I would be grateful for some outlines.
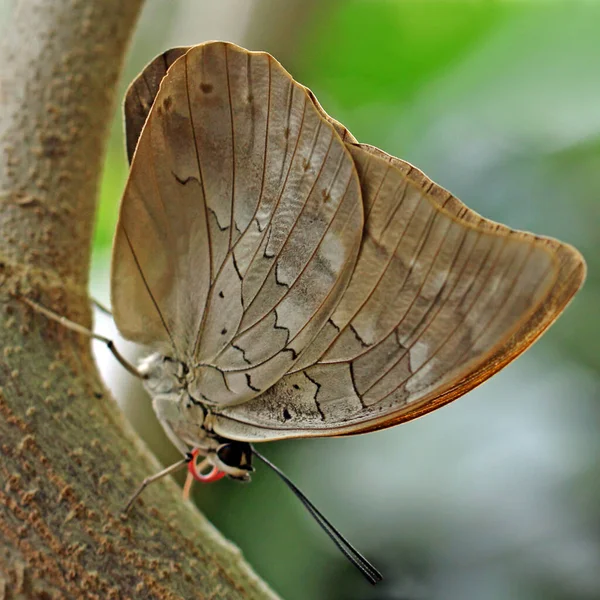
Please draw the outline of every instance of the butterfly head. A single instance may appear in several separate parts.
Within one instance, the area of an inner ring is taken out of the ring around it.
[[[229,441],[229,440],[217,447],[216,451],[211,460],[219,470],[223,471],[232,478],[243,481],[250,481],[250,474],[254,469],[252,466],[252,450],[251,445],[245,442]]]
[[[213,448],[209,450],[197,447],[186,454],[189,473],[193,479],[202,483],[211,483],[217,481],[227,475],[231,478],[239,481],[250,482],[250,473],[254,470],[251,463],[253,450],[248,443],[220,439]],[[196,461],[203,458],[200,464]],[[184,495],[188,493],[184,490]],[[207,466],[210,470],[206,471]]]

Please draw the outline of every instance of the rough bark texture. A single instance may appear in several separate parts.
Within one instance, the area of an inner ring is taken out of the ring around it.
[[[87,285],[93,217],[106,137],[114,103],[115,88],[127,44],[143,0],[20,0],[1,44],[0,83],[0,344],[0,599],[29,598],[270,598],[275,597],[242,560],[238,550],[225,541],[191,505],[182,501],[178,486],[168,479],[150,488],[126,520],[119,515],[125,501],[141,480],[160,468],[131,431],[97,376],[88,340],[45,319],[14,298],[16,293],[26,294],[81,324],[91,325]]]

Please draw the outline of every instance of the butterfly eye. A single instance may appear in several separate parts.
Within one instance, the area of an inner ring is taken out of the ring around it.
[[[229,442],[218,447],[217,452],[218,459],[225,465],[246,471],[253,471],[251,460],[252,453],[250,445],[244,442]]]

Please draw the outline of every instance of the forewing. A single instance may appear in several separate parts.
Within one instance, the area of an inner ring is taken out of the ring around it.
[[[129,86],[125,94],[124,107],[124,113],[126,144],[128,159],[131,164],[136,145],[147,117],[153,104],[163,78],[172,64],[190,49],[190,47],[176,47],[166,51],[151,61]],[[322,117],[330,123],[344,142],[351,142],[356,143],[357,141],[345,127],[326,113],[310,89],[297,84],[299,88],[304,89]]]
[[[283,379],[261,396],[246,404],[221,410],[214,429],[236,439],[275,439],[289,437],[351,434],[385,427],[422,415],[462,395],[492,375],[526,349],[555,320],[582,283],[586,271],[583,259],[575,249],[558,241],[512,230],[482,218],[411,166],[376,149],[349,144],[362,184],[365,214],[365,232],[353,277],[338,307],[303,357]]]
[[[363,223],[360,187],[352,156],[332,127],[313,104],[307,92],[269,54],[248,52],[231,44],[211,43],[192,48],[169,67],[139,137],[121,210],[113,261],[113,303],[117,325],[127,338],[163,348],[169,340],[177,356],[197,370],[196,391],[208,404],[236,403],[254,396],[274,383],[293,366],[332,313],[348,283],[358,253]]]
[[[190,49],[187,47],[178,47],[166,51],[151,61],[129,86],[126,92],[124,102],[124,115],[126,146],[128,161],[131,164],[139,137],[159,89],[161,81],[173,63]]]
[[[185,66],[184,62],[164,82],[144,125],[138,141],[121,205],[113,249],[111,290],[115,321],[124,337],[152,347],[166,354],[186,361],[196,341],[192,332],[198,328],[205,304],[210,283],[209,223],[196,156],[194,132],[190,122]]]

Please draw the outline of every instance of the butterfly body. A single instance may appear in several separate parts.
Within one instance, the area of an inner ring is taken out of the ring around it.
[[[185,456],[188,452],[190,447],[196,449],[197,453],[208,458],[214,466],[231,477],[249,482],[251,466],[251,453],[245,450],[236,453],[234,459],[229,458],[225,463],[220,457],[225,446],[230,457],[232,447],[244,447],[234,440],[228,440],[220,436],[214,431],[211,407],[193,393],[190,388],[193,381],[193,372],[183,363],[156,353],[145,358],[141,363],[139,369],[145,387],[152,399],[154,411],[168,436]]]

